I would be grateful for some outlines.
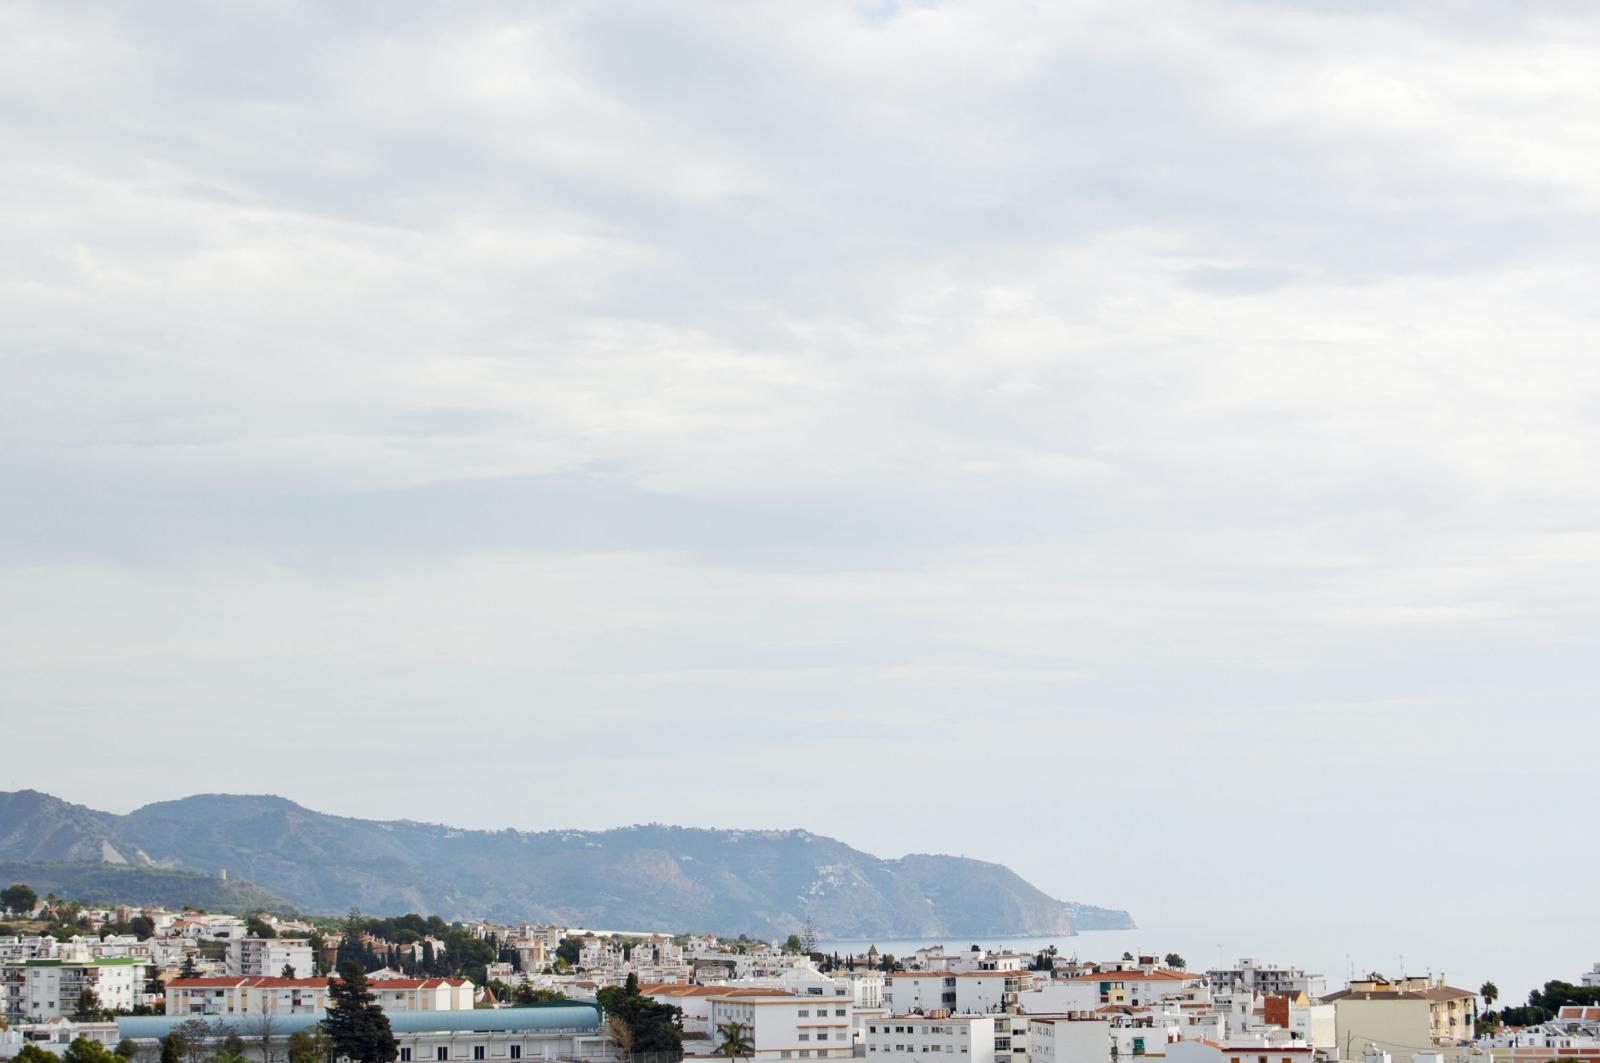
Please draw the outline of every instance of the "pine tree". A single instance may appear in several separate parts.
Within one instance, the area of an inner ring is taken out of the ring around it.
[[[339,969],[339,978],[329,982],[329,1004],[324,1025],[335,1056],[343,1056],[356,1063],[392,1063],[398,1057],[398,1048],[388,1020],[369,988],[365,973],[359,963],[343,962]]]

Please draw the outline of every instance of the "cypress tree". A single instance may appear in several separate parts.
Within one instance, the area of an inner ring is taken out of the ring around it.
[[[339,964],[339,979],[330,979],[329,990],[330,1000],[324,1025],[336,1056],[343,1056],[356,1063],[392,1063],[398,1057],[398,1049],[388,1020],[369,988],[365,973],[359,963],[349,961]]]

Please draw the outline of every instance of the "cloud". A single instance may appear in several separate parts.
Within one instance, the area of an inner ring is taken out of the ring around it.
[[[1003,860],[1029,836],[962,786],[1031,779],[1053,795],[1137,776],[1146,805],[1106,808],[1084,837],[1127,838],[1160,809],[1185,847],[1214,812],[1179,797],[1262,772],[1301,780],[1270,808],[1241,805],[1266,834],[1317,827],[1347,841],[1346,803],[1368,823],[1418,777],[1465,804],[1491,774],[1529,782],[1503,735],[1590,732],[1596,544],[1594,325],[1596,19],[1570,5],[1297,5],[1220,2],[1192,5],[517,5],[441,10],[373,5],[16,6],[1,16],[0,198],[0,703],[82,745],[116,733],[125,768],[26,767],[18,781],[109,806],[190,789],[284,784],[194,759],[152,784],[150,766],[179,730],[217,720],[401,759],[446,719],[462,741],[438,755],[586,795],[561,813],[594,826],[646,805],[687,821],[731,794],[704,780],[673,798],[652,767],[679,741],[725,763],[860,779],[954,781],[931,815],[874,814],[845,786],[804,807],[740,792],[739,815],[824,829],[885,850],[947,848],[949,832],[982,830]],[[468,823],[506,815],[395,773],[355,799],[308,765],[290,796]],[[1210,906],[1204,859],[1158,897],[1141,867],[1100,866],[1087,900]],[[1588,791],[1572,742],[1548,754],[1536,791],[1559,805]],[[1081,874],[1066,856],[1031,865],[1063,893]],[[1388,859],[1414,852],[1399,832],[1362,844]],[[1532,813],[1532,787],[1502,797],[1508,822]]]

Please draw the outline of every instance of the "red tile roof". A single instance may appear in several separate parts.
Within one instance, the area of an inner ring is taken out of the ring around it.
[[[779,989],[762,987],[742,987],[698,985],[678,983],[646,983],[639,986],[640,993],[644,995],[676,997],[714,997],[749,996],[786,996],[790,995]]]
[[[1098,974],[1079,975],[1055,980],[1065,982],[1118,982],[1141,981],[1180,981],[1199,980],[1202,976],[1188,972],[1157,969],[1149,971],[1138,970],[1106,972]]]
[[[269,989],[280,988],[326,988],[330,979],[326,978],[293,979],[278,977],[250,976],[223,976],[219,977],[176,978],[167,985],[170,989],[243,987]],[[459,987],[467,984],[466,979],[429,978],[425,979],[398,979],[369,981],[369,988],[375,992],[386,990],[436,989],[444,986]]]

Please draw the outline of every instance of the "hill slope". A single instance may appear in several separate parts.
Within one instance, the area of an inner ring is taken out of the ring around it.
[[[0,860],[0,882],[26,882],[42,896],[48,893],[92,905],[128,904],[137,906],[194,907],[216,912],[293,911],[293,904],[246,881],[227,879],[167,868],[100,863]]]
[[[58,805],[40,826],[50,845],[7,822],[0,798],[0,859],[81,851],[102,842],[147,861],[247,879],[309,911],[338,912],[355,905],[374,915],[410,911],[508,920],[525,919],[624,929],[655,927],[782,935],[811,918],[825,938],[1067,934],[1077,925],[1132,926],[1126,912],[1061,903],[1001,866],[953,857],[918,856],[886,861],[829,838],[798,830],[728,831],[649,825],[602,831],[470,831],[406,821],[380,822],[326,815],[274,796],[201,795],[147,806],[125,816],[97,813],[35,794]]]

